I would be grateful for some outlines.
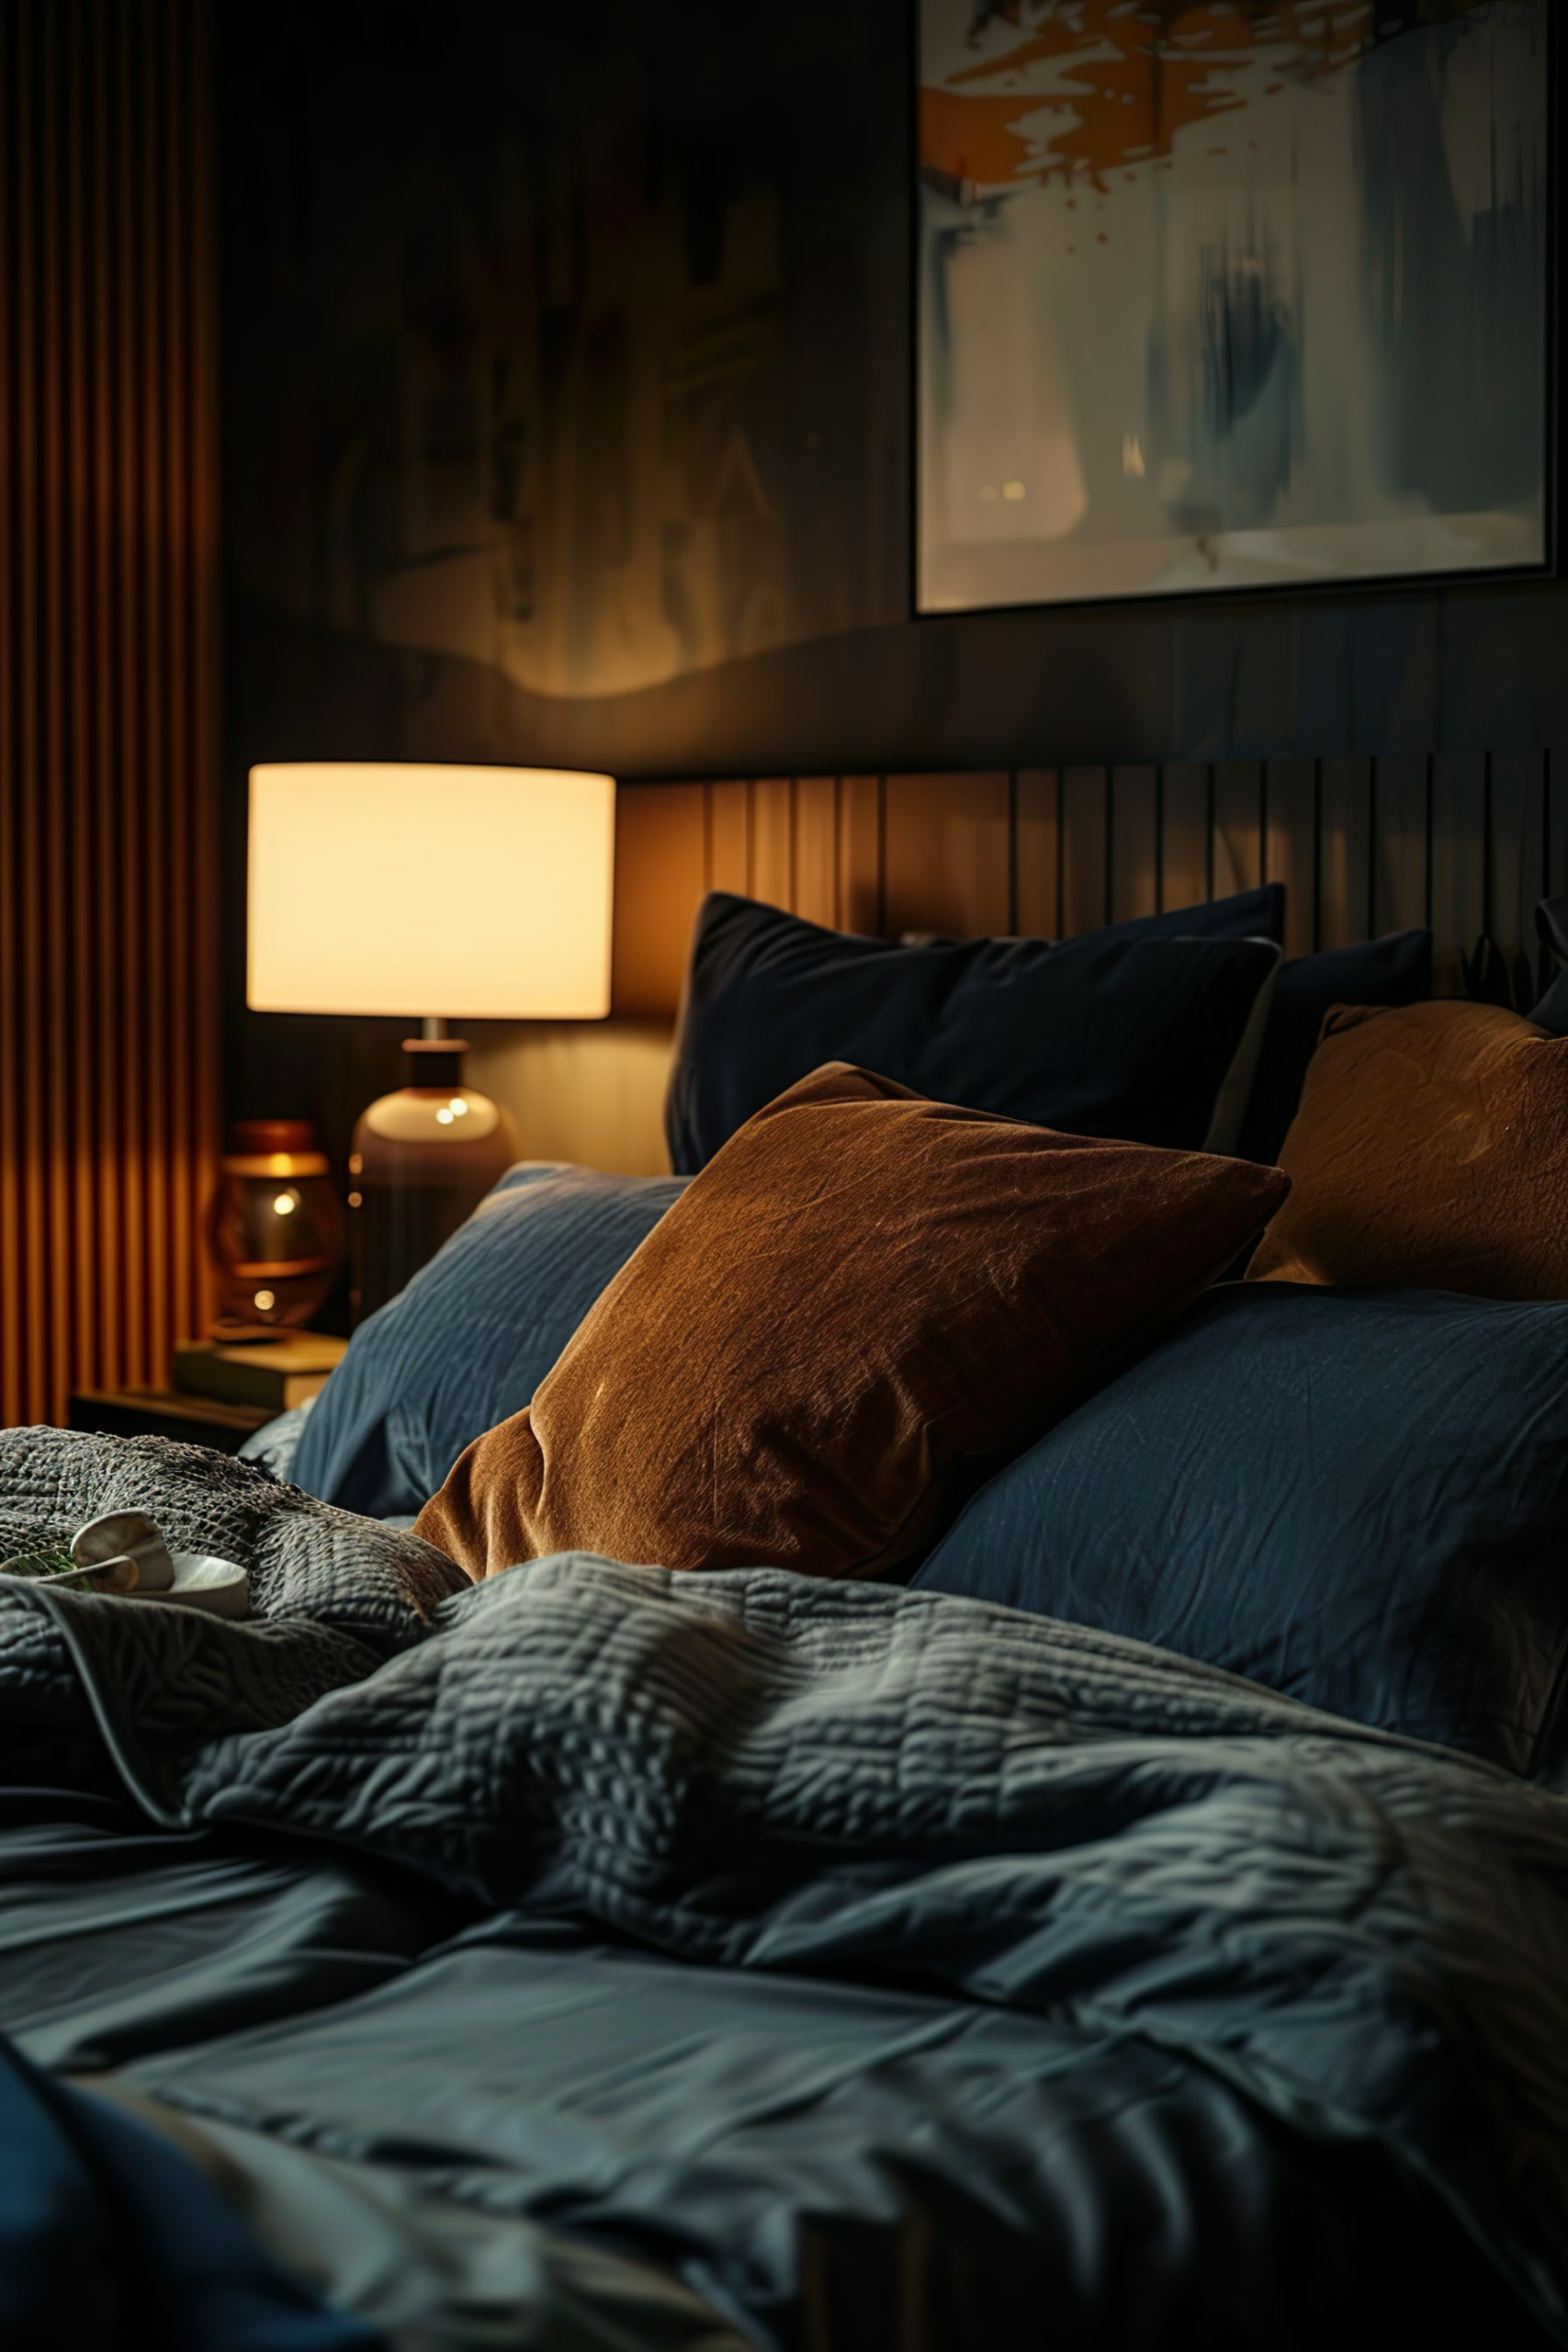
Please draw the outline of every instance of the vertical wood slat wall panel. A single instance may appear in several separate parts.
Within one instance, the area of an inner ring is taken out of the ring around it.
[[[1318,856],[1320,900],[1317,944],[1325,949],[1350,944],[1371,935],[1371,855],[1373,786],[1371,762],[1358,758],[1333,758],[1321,763],[1319,780],[1320,814]]]
[[[793,786],[787,778],[755,781],[752,786],[751,813],[752,888],[755,897],[793,911],[795,901]]]
[[[1254,763],[1224,763],[1214,767],[1212,792],[1211,888],[1216,898],[1256,888],[1262,880],[1264,815],[1261,768]]]
[[[1534,956],[1533,907],[1549,889],[1568,888],[1568,779],[1560,785],[1545,755],[1477,755],[1101,767],[626,786],[618,810],[615,990],[616,1012],[667,1014],[677,1003],[692,916],[705,888],[747,891],[840,929],[893,936],[906,930],[1054,936],[1279,880],[1285,884],[1288,956],[1431,922],[1439,992],[1461,987],[1463,960],[1487,925],[1509,963]]]
[[[1159,891],[1159,773],[1152,766],[1117,767],[1111,773],[1109,843],[1111,871],[1110,912],[1112,921],[1128,920],[1157,912]]]
[[[1110,771],[1102,767],[1074,767],[1063,771],[1061,803],[1062,827],[1062,927],[1065,934],[1073,934],[1105,922],[1109,918],[1109,879]]]
[[[715,783],[705,787],[707,807],[706,887],[747,896],[752,893],[750,785],[745,781]]]
[[[1546,844],[1545,763],[1539,755],[1499,755],[1492,763],[1490,825],[1492,899],[1487,924],[1511,972],[1517,961],[1533,967],[1536,952],[1534,913],[1546,890]],[[1519,976],[1521,988],[1529,985],[1522,971]]]
[[[1438,755],[1432,766],[1431,898],[1434,937],[1434,985],[1440,993],[1455,992],[1462,987],[1462,962],[1486,924],[1487,863],[1483,847],[1487,801],[1487,762],[1483,754]]]
[[[883,927],[883,785],[879,776],[852,775],[840,778],[839,797],[838,927],[850,932],[877,935]]]
[[[1385,758],[1378,763],[1375,801],[1376,830],[1372,859],[1371,930],[1376,934],[1426,924],[1429,892],[1430,815],[1429,801],[1430,763],[1422,757]]]
[[[215,1179],[218,1139],[214,411],[211,199],[206,0],[8,0],[0,10],[0,1422],[63,1418],[70,1389],[160,1379],[175,1338],[200,1328],[209,1303],[199,1235]]]
[[[1264,880],[1283,882],[1286,890],[1284,953],[1290,958],[1314,952],[1317,927],[1317,775],[1314,762],[1291,759],[1273,763],[1269,767],[1263,806],[1265,828],[1263,855]]]
[[[1061,784],[1056,769],[1021,770],[1015,783],[1013,928],[1022,935],[1058,936],[1063,927],[1061,850]]]
[[[1568,893],[1568,763],[1546,762],[1542,782],[1543,820],[1543,857],[1548,896]]]
[[[1207,766],[1174,765],[1164,770],[1161,786],[1160,901],[1162,910],[1178,910],[1203,901],[1213,894],[1212,831],[1212,777]]]
[[[838,783],[835,777],[811,777],[796,781],[795,805],[795,910],[806,919],[830,929],[836,924],[838,899]]]
[[[1547,894],[1551,899],[1568,890],[1568,769],[1550,759],[1540,789],[1542,805],[1542,854],[1547,874]],[[1551,960],[1538,947],[1538,976],[1544,981],[1551,973]]]
[[[1006,933],[1010,924],[1011,813],[1008,775],[890,775],[886,779],[883,863],[885,929],[894,936],[907,929],[930,930],[967,936]]]

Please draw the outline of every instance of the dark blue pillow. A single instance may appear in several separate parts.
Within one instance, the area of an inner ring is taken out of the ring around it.
[[[415,1512],[438,1489],[467,1444],[525,1407],[601,1292],[684,1188],[680,1179],[617,1176],[554,1163],[525,1163],[509,1170],[479,1207],[404,1290],[361,1325],[303,1427],[290,1472],[293,1484],[326,1500],[378,1518]]]
[[[1307,1067],[1315,1049],[1326,1012],[1335,1005],[1405,1005],[1431,998],[1433,978],[1432,933],[1417,929],[1288,961],[1280,970],[1271,1000],[1264,1042],[1237,1148],[1238,1156],[1262,1163],[1275,1163],[1299,1104]]]
[[[1553,1037],[1568,1036],[1568,967],[1557,973],[1541,999],[1531,1009],[1528,1018]]]
[[[666,1132],[673,1168],[695,1173],[754,1112],[823,1063],[840,1059],[879,1072],[932,1098],[1077,1133],[1194,1149],[1204,1145],[1219,1094],[1277,956],[1257,941],[1278,936],[1283,892],[1275,887],[1055,944],[1036,939],[994,939],[911,946],[829,931],[772,907],[726,893],[711,893],[698,910],[666,1106]]]
[[[1217,1288],[1153,1351],[986,1486],[924,1564],[915,1582],[1114,1631],[1222,1667],[1344,1717],[1476,1752],[1521,1773],[1564,1777],[1553,1733],[1568,1656],[1568,1304],[1495,1302],[1431,1292],[1357,1293],[1284,1284]]]

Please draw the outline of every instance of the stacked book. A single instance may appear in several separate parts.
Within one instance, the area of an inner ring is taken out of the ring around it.
[[[281,1412],[306,1401],[322,1387],[348,1345],[344,1339],[299,1329],[240,1340],[211,1340],[178,1341],[174,1351],[173,1385],[179,1392]]]

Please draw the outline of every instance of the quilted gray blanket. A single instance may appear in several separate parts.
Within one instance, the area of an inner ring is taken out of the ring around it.
[[[1223,1673],[1109,1636],[957,1599],[750,1570],[696,1579],[567,1555],[469,1589],[438,1552],[193,1448],[33,1431],[0,1432],[0,1558],[117,1507],[151,1510],[175,1546],[220,1552],[251,1569],[255,1622],[237,1626],[156,1604],[0,1584],[0,1768],[7,1779],[118,1777],[160,1824],[243,1823],[377,1850],[494,1906],[546,1906],[702,1962],[924,1981],[1011,2007],[1080,2017],[1179,2051],[1319,2143],[1375,2143],[1454,2216],[1550,2331],[1568,2342],[1568,1804],[1485,1766],[1319,1715]]]

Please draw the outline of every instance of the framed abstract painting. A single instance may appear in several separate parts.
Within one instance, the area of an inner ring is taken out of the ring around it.
[[[923,612],[1541,569],[1551,559],[1552,155],[1549,0],[919,0],[917,607]]]

